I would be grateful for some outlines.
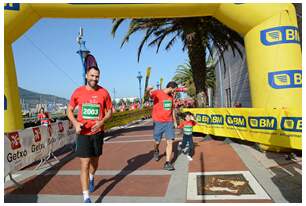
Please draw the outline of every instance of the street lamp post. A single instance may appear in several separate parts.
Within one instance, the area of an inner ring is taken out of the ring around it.
[[[160,85],[158,81],[157,82],[156,84],[157,90],[160,89]]]
[[[140,72],[138,72],[138,74],[137,78],[139,82],[139,91],[140,103],[140,107],[142,110],[142,104],[141,89],[141,80],[143,76],[142,76]]]
[[[84,83],[86,86],[87,82],[85,77],[86,73],[86,69],[85,60],[86,56],[91,52],[86,48],[85,43],[85,41],[83,39],[83,29],[84,28],[80,27],[79,36],[78,34],[77,41],[78,45],[79,43],[80,49],[76,52],[80,55],[81,61],[83,67],[83,71],[82,75],[83,74]]]

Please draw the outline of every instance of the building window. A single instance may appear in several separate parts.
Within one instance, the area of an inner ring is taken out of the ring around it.
[[[231,88],[227,88],[229,89],[226,89],[226,99],[227,107],[231,107]]]

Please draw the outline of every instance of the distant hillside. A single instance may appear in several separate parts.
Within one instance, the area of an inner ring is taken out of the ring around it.
[[[19,93],[21,101],[23,99],[25,104],[29,104],[30,107],[35,107],[35,105],[40,103],[45,104],[59,103],[65,104],[69,101],[67,99],[53,95],[44,94],[40,93],[33,92],[19,87]]]

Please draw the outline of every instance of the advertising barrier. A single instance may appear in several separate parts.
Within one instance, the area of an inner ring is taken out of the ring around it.
[[[43,126],[28,128],[23,130],[4,134],[4,175],[15,172],[25,167],[38,160],[42,159],[52,152],[57,150],[66,145],[75,142],[75,130],[68,120],[65,121],[59,121],[48,126]]]
[[[244,108],[207,108],[203,109],[184,109],[184,111],[189,111],[193,113],[198,123],[198,125],[194,127],[193,132],[199,132],[212,135],[236,138],[253,142],[261,143],[261,144],[278,146],[287,148],[302,149],[302,117],[299,112],[289,111],[278,109],[266,109]]]

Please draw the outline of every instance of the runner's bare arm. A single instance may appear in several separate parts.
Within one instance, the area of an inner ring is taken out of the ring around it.
[[[73,124],[76,129],[76,133],[79,134],[81,130],[81,126],[84,125],[76,120],[78,119],[75,118],[73,113],[74,109],[72,106],[68,105],[67,114],[67,115],[69,119]]]
[[[102,119],[103,123],[103,124],[109,119],[112,117],[112,109],[109,109],[109,110],[104,113],[106,113],[104,118]]]
[[[95,125],[91,128],[91,131],[94,132],[101,128],[105,123],[107,120],[111,118],[112,114],[112,109],[110,109],[106,111],[105,114],[104,118],[100,121],[97,121]]]
[[[173,115],[174,127],[177,128],[176,114],[176,112],[174,108],[172,114]]]

